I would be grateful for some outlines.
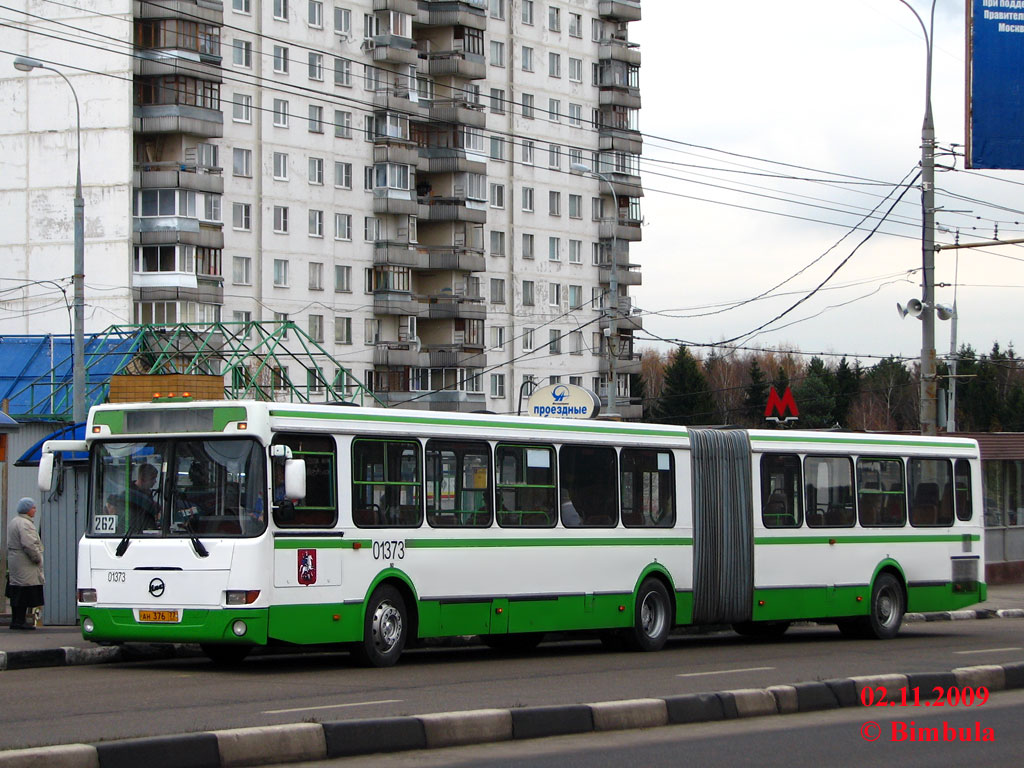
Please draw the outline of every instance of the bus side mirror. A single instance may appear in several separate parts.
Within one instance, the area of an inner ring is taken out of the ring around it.
[[[53,482],[54,454],[49,452],[42,452],[40,458],[37,482],[40,492],[44,493],[48,493],[52,490]]]
[[[287,499],[297,500],[304,499],[306,495],[306,468],[304,459],[287,459],[284,464],[285,474],[284,480],[285,490],[284,497]]]

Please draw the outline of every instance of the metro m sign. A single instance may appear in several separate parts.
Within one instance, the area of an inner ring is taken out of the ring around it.
[[[764,415],[766,420],[778,422],[781,421],[785,422],[794,421],[799,418],[799,412],[791,391],[791,388],[787,386],[781,398],[774,387],[770,388],[769,396]],[[788,413],[792,415],[786,415]]]

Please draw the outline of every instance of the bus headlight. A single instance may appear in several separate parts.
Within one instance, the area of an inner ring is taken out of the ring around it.
[[[245,605],[249,605],[255,602],[258,598],[260,594],[260,590],[226,590],[225,595],[226,605],[232,606]]]
[[[82,623],[82,629],[85,634],[91,634],[95,629],[95,624],[91,618],[85,618]]]
[[[245,622],[241,620],[235,620],[232,625],[232,630],[236,637],[240,637],[244,636],[247,631],[247,626]]]

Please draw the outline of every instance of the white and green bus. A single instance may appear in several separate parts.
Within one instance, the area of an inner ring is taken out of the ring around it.
[[[692,429],[674,426],[237,401],[103,405],[90,410],[85,443],[53,440],[44,446],[39,485],[49,487],[55,450],[90,451],[89,512],[78,560],[78,609],[84,637],[94,641],[198,642],[214,661],[241,660],[253,647],[335,644],[351,648],[366,664],[393,664],[407,645],[426,638],[475,635],[494,646],[531,646],[549,632],[594,631],[610,643],[657,651],[676,625],[731,625],[744,634],[779,634],[794,620],[835,623],[844,633],[886,638],[896,635],[905,611],[953,610],[985,599],[979,452],[972,440],[831,432]]]

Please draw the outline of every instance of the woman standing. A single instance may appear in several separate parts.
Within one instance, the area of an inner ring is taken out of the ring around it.
[[[35,626],[26,622],[27,609],[44,605],[43,546],[33,521],[36,513],[36,503],[32,498],[26,497],[20,500],[17,506],[17,516],[10,521],[7,532],[9,582],[7,594],[11,602],[11,630],[34,630]]]

